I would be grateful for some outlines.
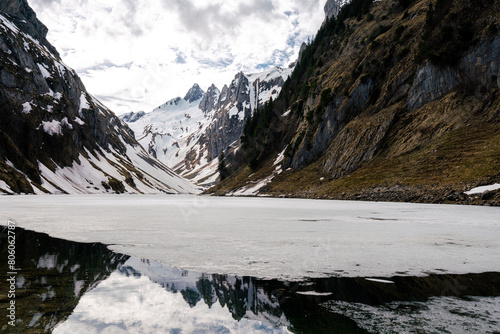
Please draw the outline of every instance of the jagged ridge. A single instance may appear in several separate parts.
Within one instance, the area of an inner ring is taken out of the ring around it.
[[[184,98],[178,97],[171,100],[149,113],[142,115],[132,113],[122,116],[122,120],[129,122],[129,126],[134,130],[136,137],[147,151],[156,157],[180,174],[206,185],[215,183],[219,177],[217,170],[218,156],[223,151],[230,162],[232,158],[235,145],[241,136],[245,122],[255,110],[262,107],[265,102],[272,98],[276,99],[284,82],[291,72],[290,68],[285,69],[278,67],[262,73],[246,75],[240,71],[230,85],[225,85],[220,91],[214,84],[208,88],[205,94],[197,84],[191,88]]]

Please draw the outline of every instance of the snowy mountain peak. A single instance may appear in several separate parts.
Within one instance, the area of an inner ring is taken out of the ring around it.
[[[189,101],[187,102],[191,103],[198,100],[202,98],[204,94],[204,91],[200,88],[198,84],[195,83],[189,90],[184,98],[184,100]]]
[[[146,113],[144,111],[140,111],[138,112],[131,112],[120,116],[120,119],[123,119],[121,120],[128,123],[132,123],[137,121],[144,116],[145,116]]]
[[[186,101],[180,97],[176,97],[168,101],[162,105],[161,105],[153,110],[154,111],[158,110],[174,108],[179,105],[185,103]]]
[[[210,112],[215,109],[216,109],[218,100],[220,95],[220,90],[213,84],[212,84],[204,95],[200,103],[199,107],[205,114]]]

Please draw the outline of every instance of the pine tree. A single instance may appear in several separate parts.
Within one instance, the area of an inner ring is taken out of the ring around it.
[[[221,152],[218,158],[219,159],[218,170],[221,180],[222,180],[226,179],[229,173],[228,173],[226,164],[224,152]]]

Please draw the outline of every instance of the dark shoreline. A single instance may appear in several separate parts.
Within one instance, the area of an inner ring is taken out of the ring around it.
[[[464,192],[448,189],[426,189],[418,187],[392,186],[390,187],[377,187],[356,192],[349,193],[345,192],[338,194],[331,194],[325,195],[313,192],[303,191],[295,193],[275,192],[263,190],[256,196],[240,196],[243,197],[261,197],[284,198],[313,199],[332,200],[364,201],[379,202],[414,203],[425,204],[447,204],[470,205],[500,207],[500,190],[488,191],[481,194],[468,195]],[[218,191],[214,192],[207,191],[202,194],[217,196],[228,196],[226,193]],[[230,192],[236,189],[224,190]]]

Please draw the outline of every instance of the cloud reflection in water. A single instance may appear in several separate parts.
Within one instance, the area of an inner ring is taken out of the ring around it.
[[[233,282],[225,281],[220,285],[212,281],[211,296],[202,296],[195,284],[203,281],[203,274],[190,273],[156,263],[149,264],[131,257],[119,271],[112,273],[109,278],[99,284],[96,288],[84,295],[70,317],[66,321],[55,328],[54,333],[174,333],[291,333],[286,327],[290,325],[282,313],[279,317],[275,314],[280,312],[274,308],[278,305],[272,302],[263,292],[253,288],[241,278],[232,278]],[[251,306],[248,299],[241,299],[242,305],[236,305],[231,312],[229,303],[223,306],[224,301],[217,298],[217,293],[236,295],[238,290],[248,296],[253,295],[257,298]],[[235,309],[246,307],[245,315],[238,321]],[[255,308],[268,308],[269,312],[255,312],[250,309]],[[209,301],[210,307],[205,301],[208,297]]]

